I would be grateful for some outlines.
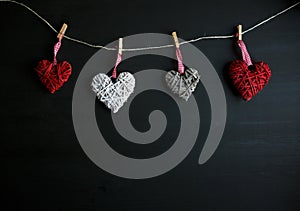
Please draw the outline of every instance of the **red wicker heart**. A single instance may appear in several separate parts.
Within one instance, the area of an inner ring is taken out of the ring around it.
[[[260,91],[267,84],[269,80],[271,75],[271,71],[267,63],[262,62],[258,62],[253,64],[253,70],[249,70],[251,69],[244,61],[240,60],[235,60],[230,64],[229,71],[229,76],[232,80],[233,84],[242,96],[244,100],[248,101]]]
[[[62,86],[68,79],[71,74],[72,70],[71,66],[68,62],[64,61],[55,65],[51,62],[47,60],[44,60],[40,61],[35,69],[36,70],[41,81],[52,94]]]

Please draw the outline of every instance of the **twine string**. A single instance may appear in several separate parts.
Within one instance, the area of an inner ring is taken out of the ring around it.
[[[242,32],[242,34],[245,34],[259,27],[264,24],[281,15],[292,9],[300,4],[300,2],[297,2],[289,7],[267,18],[253,26]],[[24,4],[17,1],[11,0],[0,0],[0,2],[8,2],[16,4],[25,8],[35,15],[36,16],[41,20],[56,33],[58,33],[58,31],[44,18],[28,6]],[[204,36],[193,39],[192,39],[179,43],[179,45],[182,45],[195,42],[202,40],[221,39],[229,39],[235,37],[235,35],[214,35],[212,36]],[[64,37],[69,40],[89,47],[108,50],[111,51],[115,51],[119,49],[115,48],[113,48],[102,46],[104,45],[97,45],[86,42],[82,40],[76,39],[72,37],[68,36],[65,35]],[[165,44],[167,45],[145,47],[123,49],[123,51],[139,51],[152,50],[166,48],[174,47],[174,44]]]

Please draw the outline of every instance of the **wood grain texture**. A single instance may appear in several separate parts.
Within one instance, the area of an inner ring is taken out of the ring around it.
[[[0,3],[0,25],[3,30],[0,34],[1,46],[1,81],[0,85],[1,109],[1,139],[0,143],[1,173],[1,210],[175,210],[300,210],[300,129],[300,62],[300,11],[299,7],[256,30],[243,36],[252,57],[255,61],[265,61],[269,64],[273,74],[266,88],[248,103],[244,102],[233,90],[227,80],[227,64],[240,56],[232,40],[201,41],[195,44],[209,59],[217,71],[225,89],[228,109],[227,125],[221,144],[214,155],[206,164],[199,166],[197,161],[209,129],[210,119],[210,105],[204,87],[199,84],[195,92],[201,115],[201,127],[197,142],[189,156],[173,170],[161,176],[145,180],[131,180],[115,177],[100,169],[89,160],[82,150],[75,136],[72,120],[72,95],[76,80],[83,66],[96,50],[64,40],[57,60],[71,61],[73,73],[68,82],[60,91],[52,95],[43,87],[33,69],[39,59],[52,59],[52,50],[55,43],[57,34],[53,33],[40,21],[23,9],[8,3]],[[244,30],[261,20],[296,2],[279,0],[249,0],[241,2],[236,0],[222,1],[152,1],[148,0],[138,1],[53,0],[49,1],[22,0],[46,18],[59,29],[64,21],[69,25],[66,34],[100,44],[104,44],[128,35],[147,32],[168,33],[176,30],[182,38],[188,39],[205,34],[231,34],[238,24],[242,22]],[[176,127],[165,134],[159,145],[139,150],[137,146],[115,144],[118,140],[110,117],[105,109],[96,103],[96,113],[101,127],[105,128],[107,136],[116,137],[110,143],[118,150],[138,155],[142,152],[155,154],[158,149],[170,147],[179,119],[171,113],[177,113],[178,109],[167,96],[148,93],[146,97],[142,95],[133,103],[132,124],[141,131],[148,129],[148,123],[144,112],[153,109],[153,101],[164,110],[169,110],[170,127]],[[119,66],[130,69],[133,73],[144,69],[155,68],[167,70],[174,69],[176,63],[168,60],[151,56],[132,58]],[[174,19],[174,13],[179,15]]]

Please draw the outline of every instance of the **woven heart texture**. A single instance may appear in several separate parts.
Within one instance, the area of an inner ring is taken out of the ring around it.
[[[261,91],[268,82],[271,76],[271,71],[267,63],[262,62],[258,62],[254,63],[252,67],[248,66],[244,61],[240,60],[235,60],[230,64],[229,69],[229,76],[233,83],[233,84],[238,91],[241,95],[244,100],[248,101],[260,91]]]
[[[133,93],[135,85],[135,79],[133,75],[131,73],[127,72],[123,72],[121,73],[120,73],[115,83],[113,83],[110,77],[109,77],[105,74],[101,73],[97,75],[93,78],[91,86],[92,86],[92,89],[96,94],[99,100],[105,104],[108,108],[112,110],[113,113],[116,113],[123,105],[127,100],[129,96]]]
[[[189,68],[185,70],[183,74],[181,74],[177,71],[172,70],[167,73],[165,77],[167,84],[173,93],[177,94],[186,101],[187,101],[190,96],[191,96],[197,85],[200,80],[200,76],[197,70],[196,70],[192,68]]]
[[[41,81],[52,94],[60,88],[68,79],[72,72],[72,68],[70,64],[68,62],[64,61],[55,65],[51,62],[47,60],[43,60],[39,62],[35,68],[35,72],[36,71]]]

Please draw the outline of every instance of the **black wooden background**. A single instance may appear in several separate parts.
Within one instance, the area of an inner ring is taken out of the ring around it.
[[[222,40],[202,41],[194,44],[207,56],[217,71],[223,84],[227,100],[228,114],[226,127],[221,143],[213,156],[206,164],[199,166],[197,160],[203,145],[203,140],[199,140],[187,158],[173,170],[161,176],[144,180],[133,180],[120,178],[107,173],[91,162],[81,149],[74,132],[71,107],[73,90],[78,76],[83,66],[97,50],[68,41],[64,41],[58,58],[70,61],[73,67],[73,74],[60,91],[51,96],[41,84],[33,68],[38,61],[45,58],[52,59],[52,49],[57,36],[43,23],[23,8],[10,3],[0,2],[1,78],[0,86],[1,110],[1,135],[0,148],[1,174],[1,210],[258,210],[300,210],[300,132],[299,128],[300,124],[300,62],[300,6],[250,33],[243,37],[254,60],[263,60],[269,63],[273,74],[267,87],[250,102],[245,102],[233,92],[226,78],[226,65],[239,56],[233,46],[233,40]],[[235,26],[240,22],[246,28],[296,2],[287,0],[203,1],[188,0],[182,1],[118,0],[114,1],[106,0],[97,1],[93,0],[64,0],[38,1],[24,1],[59,29],[64,20],[70,25],[67,34],[88,41],[104,45],[120,37],[141,33],[169,33],[176,29],[182,39],[191,39],[199,35],[232,34]],[[158,57],[146,57],[130,60],[122,65],[133,72],[150,68],[172,69],[174,63]],[[145,105],[148,110],[151,104],[144,105],[152,96],[164,110],[168,104],[168,98],[155,92],[149,92],[135,100],[133,105],[137,113],[142,113],[140,109]],[[197,89],[195,95],[198,100],[203,102],[200,112],[207,113],[210,108],[206,93]],[[210,115],[204,115],[200,125],[207,131],[210,121]],[[108,114],[99,121],[105,124],[112,124]],[[113,127],[106,127],[107,134],[116,132]],[[155,154],[157,149],[150,149],[142,153]],[[126,151],[126,145],[114,146],[122,151]],[[100,107],[98,112],[108,113]]]

